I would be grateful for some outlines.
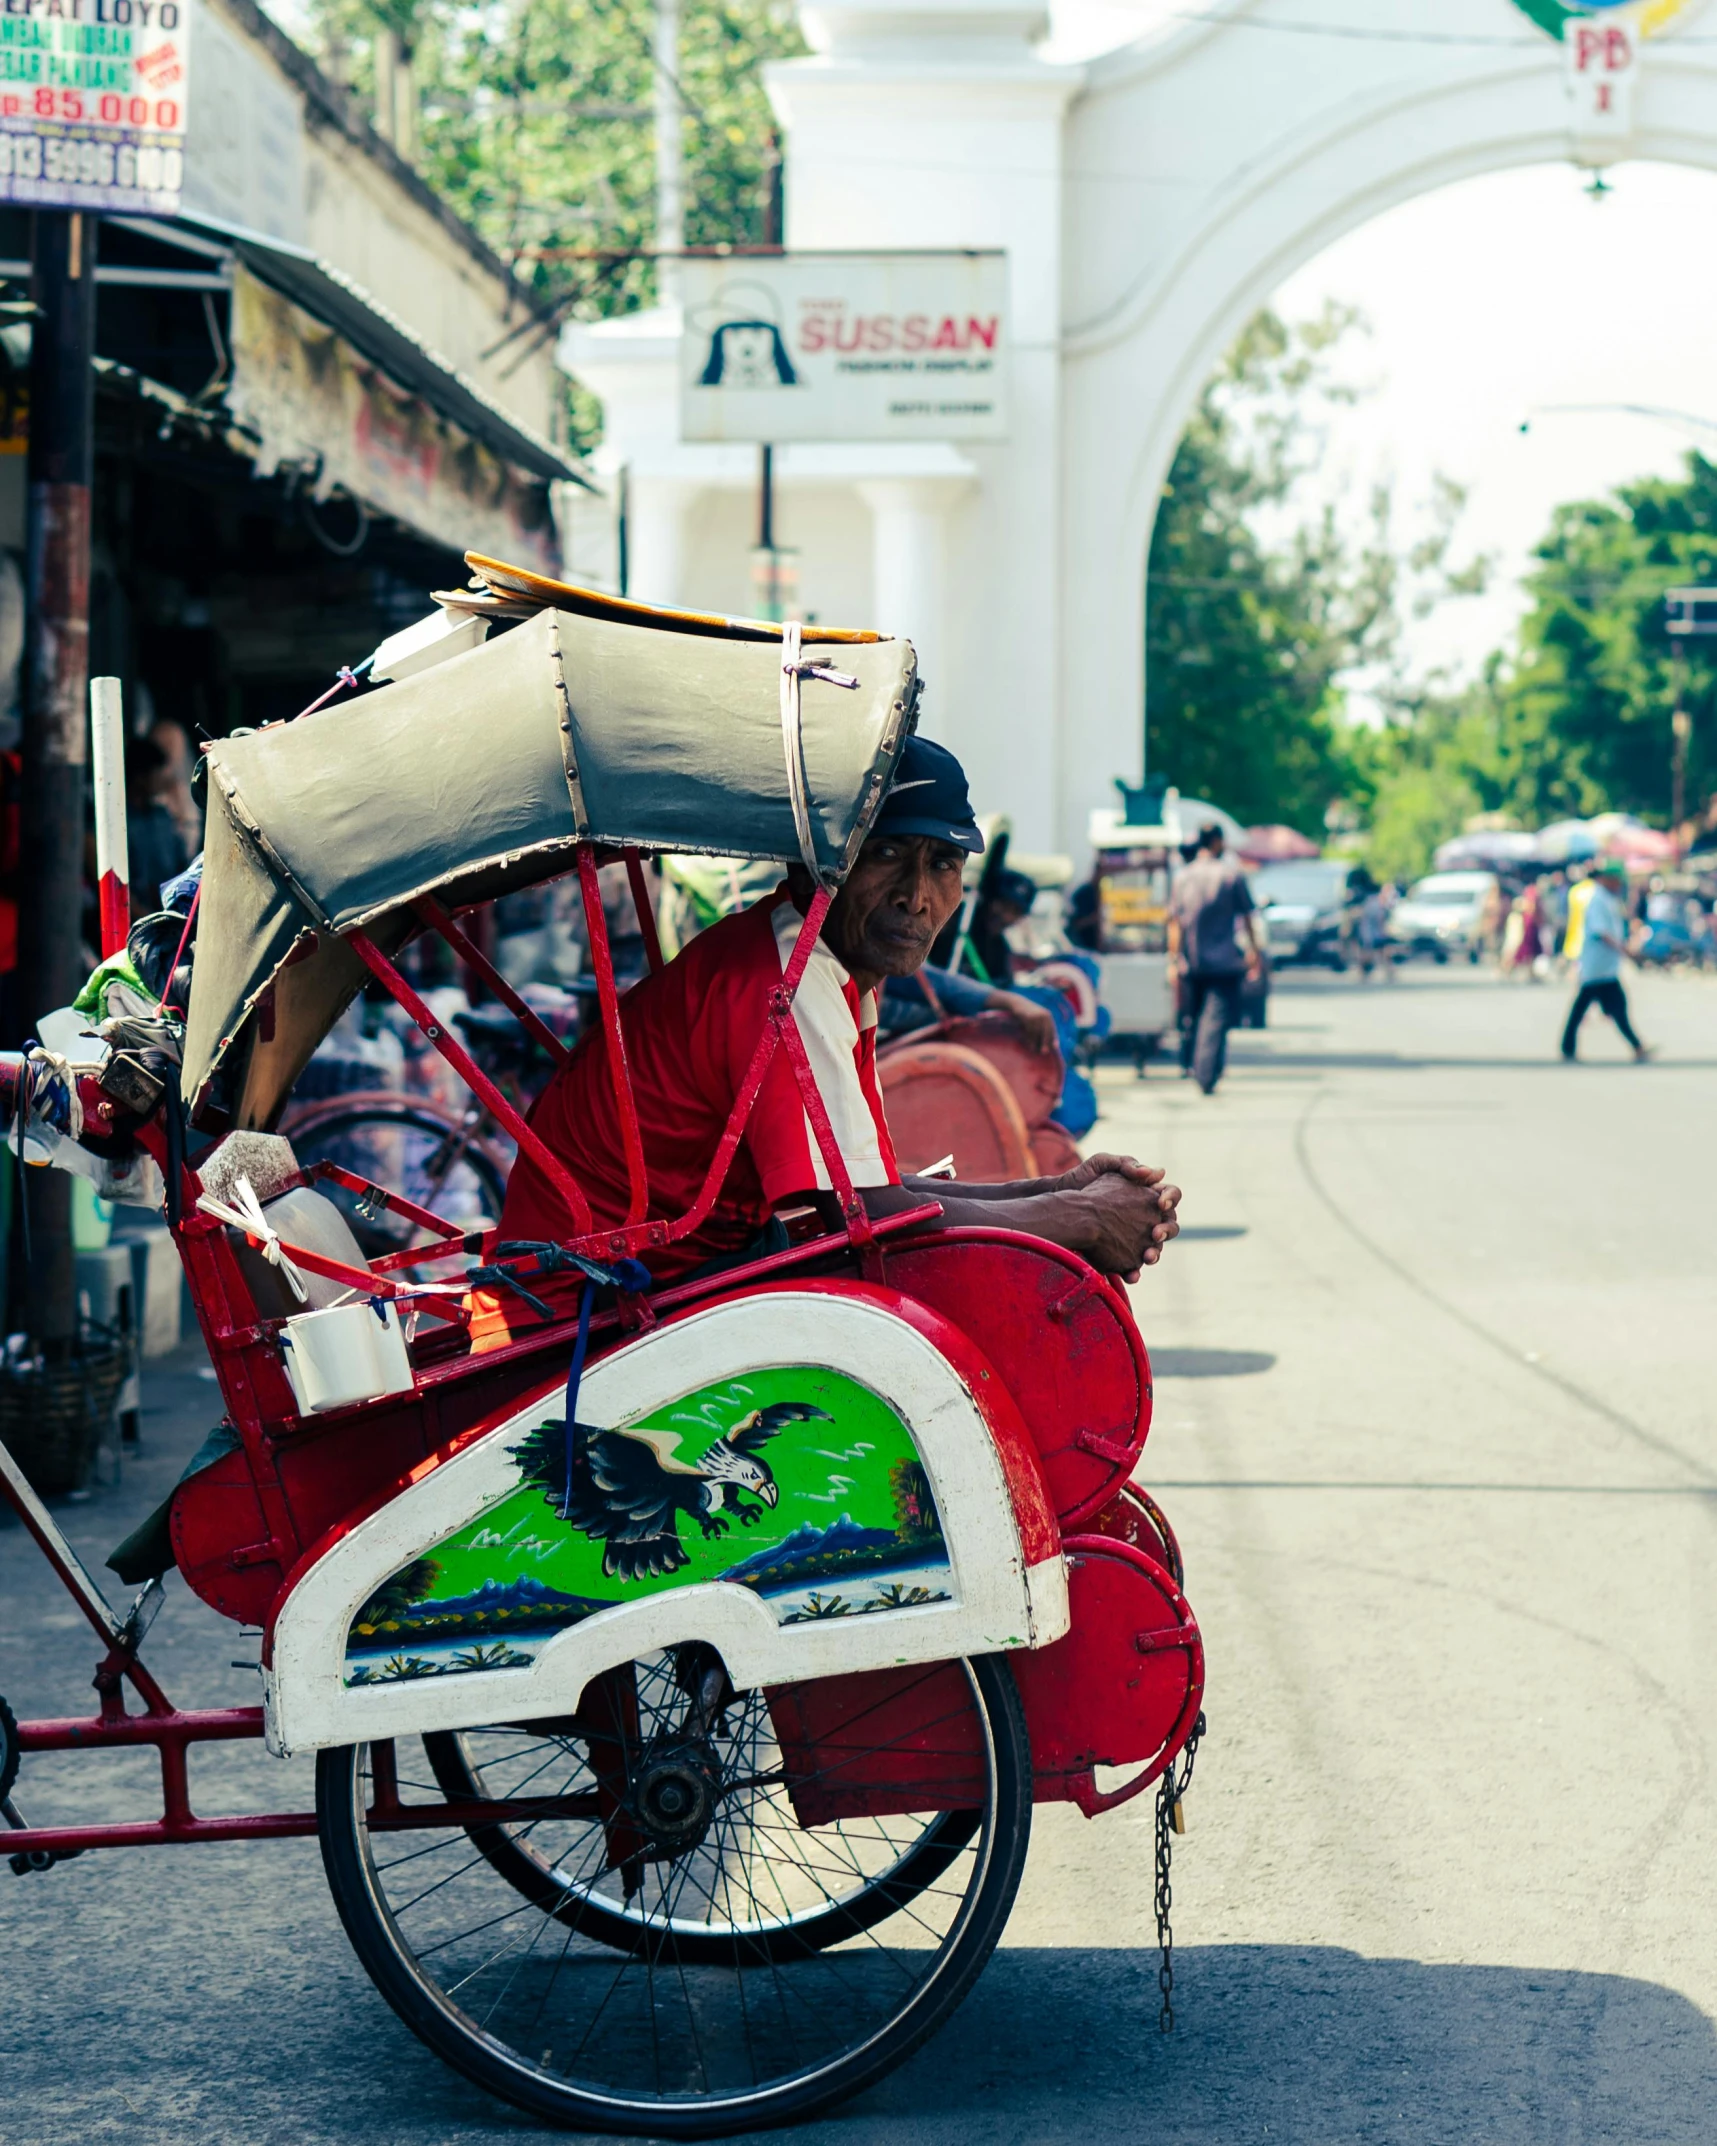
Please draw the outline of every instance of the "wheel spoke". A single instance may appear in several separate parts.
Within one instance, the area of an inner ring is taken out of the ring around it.
[[[378,1857],[369,1831],[367,1768],[345,1754],[324,1754],[354,1769],[336,1808],[348,1812],[362,1883],[347,1887],[329,1867],[367,1966],[396,2004],[413,1988],[412,2024],[499,2091],[576,2128],[613,2124],[681,2134],[679,2111],[720,2107],[722,2128],[742,2128],[735,2110],[776,2118],[787,2090],[811,2107],[844,2079],[872,2076],[954,2004],[972,1969],[997,1936],[1024,1849],[1029,1755],[1005,1670],[939,1665],[835,1714],[835,1730],[789,1729],[765,1692],[721,1687],[716,1711],[702,1712],[714,1655],[700,1644],[605,1672],[566,1720],[424,1735],[432,1780],[405,1780],[413,1812],[434,1814],[429,1799],[487,1806],[492,1817]],[[938,1809],[934,1782],[947,1773],[973,1787],[970,1813]],[[909,1802],[922,1783],[929,1808],[863,1816],[866,1797]],[[807,1825],[797,1812],[821,1791],[850,1815]],[[931,1706],[912,1696],[948,1670]],[[681,1801],[656,1800],[679,1772]],[[830,1711],[813,1703],[799,1719],[813,1725]],[[997,1832],[1004,1761],[1007,1825]]]

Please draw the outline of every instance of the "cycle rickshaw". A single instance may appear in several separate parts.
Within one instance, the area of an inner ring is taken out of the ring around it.
[[[228,1417],[171,1501],[172,1557],[190,1588],[225,1617],[261,1626],[262,1708],[180,1711],[140,1658],[160,1582],[113,1611],[3,1447],[0,1485],[99,1635],[98,1715],[5,1725],[0,1775],[15,1870],[98,1847],[318,1835],[338,1912],[367,1972],[417,2034],[481,2085],[559,2124],[697,2138],[800,2117],[875,2080],[949,2017],[997,1942],[1023,1867],[1034,1801],[1068,1801],[1094,1817],[1172,1773],[1199,1721],[1204,1657],[1167,1521],[1129,1481],[1150,1425],[1150,1366],[1122,1290],[1066,1251],[1002,1230],[939,1227],[935,1205],[873,1221],[853,1191],[793,1022],[792,997],[821,921],[877,810],[916,712],[915,656],[904,640],[643,609],[472,558],[477,583],[441,600],[454,653],[338,706],[209,748],[209,822],[185,1020],[124,1018],[4,1065],[15,1121],[126,1170],[155,1165]],[[596,871],[623,857],[651,940],[642,859],[661,849],[804,862],[818,890],[703,1190],[686,1216],[652,1217]],[[400,1197],[325,1160],[306,1169],[271,1130],[318,1040],[372,979],[403,1008],[563,1192],[582,1234],[523,1248],[403,1202],[414,1241],[366,1261],[330,1192],[398,1217]],[[411,943],[436,934],[527,1024],[533,1017],[466,928],[482,903],[564,872],[580,879],[632,1190],[624,1227],[592,1230],[583,1193],[407,981]],[[638,1257],[689,1232],[714,1197],[773,1052],[791,1064],[842,1215],[770,1255],[655,1289]],[[160,1752],[162,1815],[106,1826],[26,1822],[29,1753],[120,1746]],[[192,1809],[186,1755],[197,1743],[246,1738],[317,1758],[316,1810],[211,1818]],[[500,1347],[473,1352],[466,1262],[525,1308]]]

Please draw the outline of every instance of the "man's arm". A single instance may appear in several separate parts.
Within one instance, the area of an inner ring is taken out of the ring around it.
[[[1057,1045],[1055,1022],[1048,1009],[1023,995],[927,964],[911,981],[930,988],[922,994],[949,1016],[968,1017],[987,1011],[1004,1013],[1022,1030],[1033,1049],[1042,1052]]]
[[[1058,1179],[1019,1181],[1005,1185],[950,1186],[946,1180],[910,1179],[898,1186],[861,1188],[860,1195],[868,1213],[877,1218],[903,1212],[933,1198],[942,1206],[944,1226],[1007,1228],[1044,1239],[1083,1256],[1101,1271],[1136,1280],[1143,1267],[1156,1264],[1164,1247],[1178,1232],[1179,1188],[1163,1183],[1164,1173],[1126,1157],[1095,1156]],[[831,1226],[839,1226],[833,1195],[818,1194],[817,1202]]]

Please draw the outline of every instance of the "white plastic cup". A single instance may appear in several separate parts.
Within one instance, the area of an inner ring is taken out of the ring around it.
[[[413,1391],[414,1377],[396,1308],[390,1300],[368,1299],[299,1315],[285,1321],[281,1336],[285,1366],[301,1414],[324,1413],[367,1400]]]

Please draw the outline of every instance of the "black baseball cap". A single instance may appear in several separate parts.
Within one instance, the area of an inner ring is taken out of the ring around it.
[[[890,790],[884,800],[872,833],[927,837],[948,842],[975,856],[986,848],[971,809],[966,774],[953,753],[922,736],[913,735],[904,746]]]

